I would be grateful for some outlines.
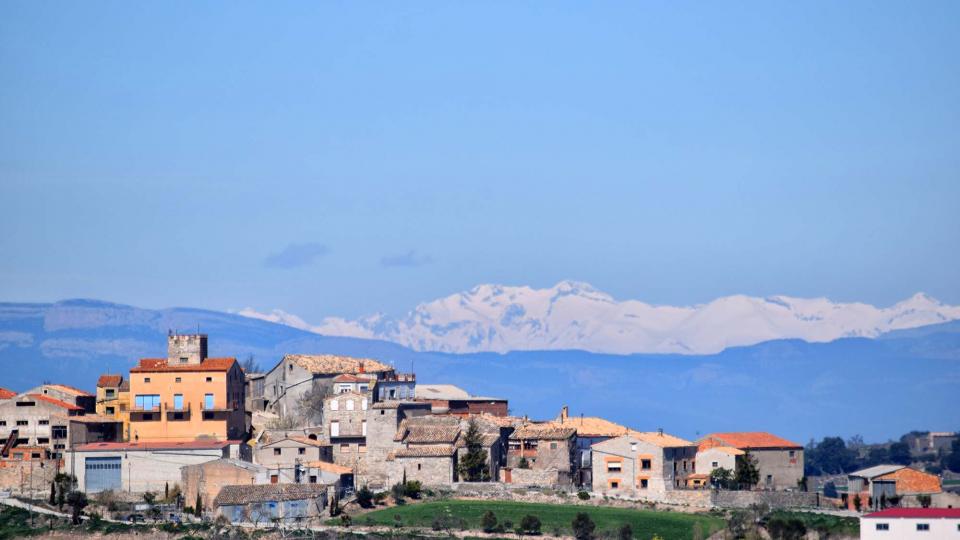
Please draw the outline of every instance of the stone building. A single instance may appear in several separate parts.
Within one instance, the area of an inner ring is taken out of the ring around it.
[[[743,450],[728,446],[715,446],[700,450],[699,447],[696,456],[696,470],[700,473],[705,474],[709,476],[714,470],[723,468],[732,472],[736,472],[736,458],[745,454]]]
[[[797,490],[804,475],[803,466],[803,446],[766,432],[732,432],[730,433],[712,433],[702,438],[698,444],[699,450],[703,451],[716,446],[732,447],[745,451],[756,462],[759,473],[759,482],[755,489],[772,490]]]
[[[872,508],[879,509],[882,505],[882,499],[901,498],[910,498],[915,500],[917,495],[931,495],[943,492],[940,476],[924,472],[902,465],[877,465],[848,474],[847,491],[842,497],[849,509],[855,509],[854,497],[860,498],[862,508]]]
[[[576,429],[553,422],[543,423],[522,423],[509,436],[507,455],[507,469],[503,477],[506,483],[526,483],[540,485],[574,485],[579,477],[577,457]]]
[[[431,384],[427,385],[417,384],[415,389],[416,395],[416,400],[430,403],[434,414],[449,414],[458,415],[479,414],[483,413],[498,416],[508,416],[508,401],[502,398],[479,396],[475,396],[456,386],[448,384]]]
[[[394,439],[402,422],[410,418],[425,416],[430,414],[430,404],[395,400],[372,403],[367,412],[367,433],[366,438],[367,450],[363,459],[357,462],[357,485],[367,485],[372,488],[383,489],[390,487],[390,474],[394,465],[387,461],[388,455],[402,447],[402,442]]]
[[[203,508],[212,508],[213,502],[223,487],[233,485],[256,485],[269,483],[269,477],[267,468],[257,464],[230,458],[221,458],[197,464],[182,466],[181,471],[181,477],[180,484],[185,506],[194,506],[199,492]]]
[[[415,398],[416,377],[414,373],[389,373],[377,380],[374,391],[374,401],[411,400]]]
[[[300,524],[315,524],[326,516],[325,510],[329,503],[329,487],[321,484],[268,484],[253,486],[243,485],[223,487],[213,502],[213,507],[216,514],[225,517],[232,523],[248,522],[258,524],[282,523],[287,525]]]
[[[688,486],[687,477],[696,473],[696,444],[661,432],[635,432],[594,444],[592,448],[593,491],[607,495],[662,500],[667,491],[683,489]]]
[[[306,355],[292,354],[285,355],[279,363],[265,375],[263,386],[263,396],[256,396],[265,402],[271,410],[282,417],[297,416],[301,415],[301,405],[304,395],[315,388],[322,393],[334,394],[334,378],[341,375],[372,376],[377,380],[388,377],[394,373],[393,367],[375,360],[336,355]]]
[[[624,435],[631,430],[627,427],[599,417],[577,416],[570,416],[568,407],[564,406],[554,422],[565,427],[573,427],[576,431],[576,437],[577,453],[576,462],[578,466],[579,476],[577,480],[578,485],[590,486],[592,483],[591,448],[593,444]]]
[[[330,445],[320,441],[298,436],[289,436],[268,442],[257,446],[253,453],[255,462],[266,467],[271,470],[286,468],[292,469],[296,466],[315,461],[325,461],[329,462],[333,459]]]
[[[324,399],[324,440],[329,442],[333,450],[333,461],[340,465],[356,469],[358,463],[367,454],[367,418],[371,403],[371,396],[370,392],[345,391],[347,392],[333,394]]]

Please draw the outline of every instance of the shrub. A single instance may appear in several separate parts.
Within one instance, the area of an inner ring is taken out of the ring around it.
[[[394,523],[395,527],[402,527],[402,516],[399,514],[395,514],[394,517]]]
[[[350,527],[352,523],[352,519],[348,514],[344,513],[343,512],[340,516],[340,524],[344,527]]]
[[[917,496],[917,500],[920,505],[924,508],[928,508],[931,506],[932,500],[931,496],[927,494],[922,494]]]
[[[373,506],[373,502],[374,494],[367,486],[363,486],[362,488],[358,490],[356,494],[356,498],[358,505],[364,508],[370,508]]]
[[[373,499],[376,504],[381,505],[387,500],[388,494],[386,491],[382,491],[375,493]]]
[[[582,512],[577,514],[571,524],[574,536],[577,540],[591,540],[596,526],[587,513]]]
[[[577,495],[580,500],[589,500],[590,498],[590,494],[586,491],[579,491]]]
[[[420,481],[413,480],[405,482],[403,487],[404,495],[409,498],[418,499],[421,497],[422,489],[422,485]]]
[[[531,515],[527,515],[522,518],[520,525],[520,529],[524,532],[528,534],[540,534],[542,525],[540,520],[537,516]]]
[[[526,457],[521,457],[517,465],[517,468],[522,469],[529,469],[529,463]]]
[[[493,532],[497,527],[498,522],[496,516],[491,510],[487,510],[483,515],[481,519],[481,524],[483,532],[489,533]]]
[[[632,540],[633,534],[632,528],[629,524],[625,524],[618,530],[618,536],[619,540]]]
[[[776,516],[769,520],[766,527],[772,538],[779,540],[800,540],[804,538],[806,534],[806,528],[803,522],[796,518],[787,518]]]

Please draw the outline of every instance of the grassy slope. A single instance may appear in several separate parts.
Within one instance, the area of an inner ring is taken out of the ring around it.
[[[769,517],[771,518],[779,516],[787,519],[798,519],[803,522],[808,530],[814,530],[836,534],[843,534],[855,537],[859,537],[859,519],[854,517],[841,517],[832,515],[809,512],[796,512],[777,510],[772,513]]]
[[[400,514],[403,526],[415,526],[430,527],[435,517],[444,514],[464,519],[470,529],[479,529],[481,517],[485,511],[492,510],[500,523],[508,519],[516,526],[526,514],[536,515],[543,523],[542,532],[549,533],[558,528],[569,535],[571,522],[578,512],[587,512],[597,525],[597,532],[618,530],[625,522],[630,524],[636,538],[648,539],[657,533],[666,540],[691,538],[694,523],[699,522],[706,536],[723,527],[724,523],[721,519],[710,516],[604,507],[523,503],[504,501],[476,501],[453,500],[408,505],[374,511],[357,520],[357,524],[366,523],[369,517],[377,524],[391,525],[395,523],[394,515]]]

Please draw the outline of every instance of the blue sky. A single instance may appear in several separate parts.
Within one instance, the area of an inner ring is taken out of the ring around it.
[[[960,8],[957,2],[756,2],[752,3],[522,2],[132,3],[7,1],[0,11],[0,300],[25,302],[89,296],[149,307],[183,305],[223,309],[279,307],[313,321],[330,314],[354,316],[380,310],[395,314],[423,301],[486,282],[547,286],[566,278],[586,281],[619,297],[674,304],[700,303],[727,294],[820,296],[887,305],[922,290],[950,303],[960,303]]]

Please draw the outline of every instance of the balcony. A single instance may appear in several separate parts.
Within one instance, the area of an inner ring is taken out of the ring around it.
[[[189,402],[177,407],[171,404],[164,404],[165,412],[168,420],[174,421],[189,420],[190,418],[191,408]]]

